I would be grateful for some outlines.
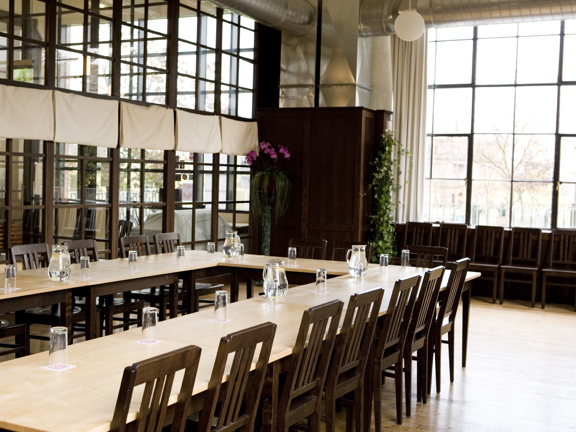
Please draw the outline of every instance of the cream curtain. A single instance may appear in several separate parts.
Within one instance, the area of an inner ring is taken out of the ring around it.
[[[176,109],[176,117],[177,121],[176,128],[176,150],[181,151],[201,153],[220,153],[222,149],[222,141],[221,137],[219,117],[214,115],[203,115],[190,113]]]
[[[53,140],[54,136],[54,120],[53,91],[21,87],[0,85],[0,137],[5,138],[14,138],[34,140]]]
[[[221,120],[222,146],[222,153],[230,155],[239,155],[243,156],[252,150],[257,151],[258,147],[258,137],[257,122],[241,121],[232,120],[228,118],[222,117]]]
[[[419,221],[423,218],[424,193],[426,122],[427,74],[427,32],[423,37],[413,42],[405,42],[395,36],[391,36],[392,48],[393,94],[394,101],[392,129],[396,131],[396,137],[409,151],[412,156],[412,169],[410,173],[410,158],[405,158],[401,164],[399,180],[402,185],[397,198],[399,203],[396,207],[396,222]]]
[[[114,148],[118,145],[118,102],[116,101],[93,98],[55,91],[55,113],[56,125],[54,141],[59,142]]]
[[[175,139],[174,134],[175,130],[174,123],[174,110],[153,105],[148,106],[144,106],[121,102],[121,148],[127,148],[157,150],[173,150]]]

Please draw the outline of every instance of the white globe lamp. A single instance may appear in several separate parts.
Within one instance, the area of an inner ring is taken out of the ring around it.
[[[423,17],[415,10],[408,9],[400,12],[394,23],[395,34],[401,39],[408,42],[414,41],[420,38],[424,32],[425,28],[425,23]]]

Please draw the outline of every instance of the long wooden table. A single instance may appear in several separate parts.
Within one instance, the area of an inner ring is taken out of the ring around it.
[[[212,322],[213,310],[205,310],[159,323],[158,336],[164,342],[154,345],[146,345],[135,343],[142,338],[140,328],[69,346],[68,362],[77,367],[63,372],[54,372],[40,369],[48,363],[48,353],[44,352],[22,358],[0,363],[0,428],[17,431],[48,431],[59,432],[108,431],[124,367],[140,360],[162,354],[193,343],[203,348],[193,395],[200,396],[206,389],[213,365],[220,337],[232,332],[267,321],[275,322],[278,326],[270,361],[277,362],[290,355],[296,336],[303,311],[311,306],[337,298],[347,302],[351,294],[379,287],[386,288],[381,310],[383,314],[387,308],[394,281],[399,278],[423,273],[424,269],[391,266],[387,268],[370,268],[365,278],[354,281],[349,275],[327,280],[327,293],[316,293],[314,283],[290,289],[280,307],[269,307],[264,298],[260,297],[230,304],[228,314],[229,322],[223,323]],[[177,385],[172,391],[171,403],[175,403],[179,389]],[[137,406],[136,401],[131,408],[132,413],[129,419],[134,419]],[[468,273],[467,281],[477,278],[479,273]],[[143,278],[151,270],[154,260],[151,260]],[[138,402],[139,394],[133,399]]]

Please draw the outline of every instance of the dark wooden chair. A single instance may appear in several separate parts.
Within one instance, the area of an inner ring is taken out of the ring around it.
[[[546,297],[548,286],[561,286],[574,288],[576,276],[576,230],[555,229],[552,233],[550,245],[550,250],[547,261],[547,266],[542,271],[542,292],[541,307],[545,308]]]
[[[454,382],[454,361],[455,339],[455,321],[459,303],[464,285],[468,268],[470,262],[470,258],[464,258],[448,265],[450,271],[450,275],[446,289],[440,292],[438,299],[437,313],[435,317],[430,331],[430,335],[428,367],[428,382],[427,389],[429,394],[431,390],[432,360],[432,355],[434,355],[436,382],[436,389],[439,394],[441,385],[441,351],[442,343],[448,344],[449,348],[450,382]],[[444,334],[448,334],[448,340],[442,340]]]
[[[330,302],[310,308],[304,312],[292,355],[289,360],[286,376],[280,395],[278,413],[271,413],[276,416],[276,432],[287,432],[289,427],[300,421],[308,419],[311,432],[320,432],[321,397],[343,306],[341,301],[335,300]]]
[[[115,329],[122,328],[126,330],[133,325],[141,326],[142,322],[142,312],[145,305],[144,301],[138,301],[127,298],[120,298],[110,295],[98,298],[97,308],[100,315],[100,323],[103,334],[107,335],[112,334]],[[72,262],[79,264],[81,256],[88,256],[93,263],[99,261],[97,242],[93,239],[87,239],[83,240],[73,240],[64,242],[70,253]],[[114,325],[114,321],[122,323]],[[123,317],[117,317],[120,313]]]
[[[326,432],[335,432],[336,399],[347,407],[346,418],[346,430],[351,431],[354,423],[356,432],[363,432],[364,394],[364,374],[372,343],[384,291],[383,289],[378,288],[373,290],[351,296],[347,308],[343,324],[335,342],[334,352],[327,376],[325,388],[325,414]],[[353,393],[353,399],[346,399],[345,395]]]
[[[329,243],[325,240],[311,240],[299,238],[291,238],[289,241],[289,247],[297,247],[297,258],[311,259],[315,259],[322,260],[326,259],[327,243]]]
[[[513,228],[507,254],[508,260],[501,265],[500,282],[500,304],[503,304],[504,296],[504,286],[506,282],[529,284],[531,285],[531,306],[535,308],[536,295],[541,259],[542,230],[537,228]]]
[[[18,245],[11,247],[9,253],[11,263],[15,265],[21,260],[23,270],[35,269],[48,267],[50,260],[51,254],[49,245],[45,243],[40,244]],[[62,325],[63,321],[61,315],[61,305],[56,304],[54,305],[45,305],[48,307],[39,307],[17,312],[17,321],[54,326]],[[85,321],[85,311],[81,304],[74,304],[72,308],[72,330],[70,336],[70,341],[76,338],[84,336],[84,332],[74,334],[74,330],[82,330],[77,325]],[[49,340],[49,337],[37,335],[30,335],[30,338],[44,340]]]
[[[123,432],[127,430],[127,420],[135,387],[144,385],[143,394],[136,419],[136,425],[133,430],[153,432],[162,430],[167,421],[166,417],[167,407],[176,373],[181,370],[185,369],[174,413],[174,419],[169,430],[173,432],[185,431],[186,415],[189,407],[201,352],[200,348],[196,346],[189,346],[174,351],[135,363],[131,366],[125,368],[111,424],[110,431],[115,432]]]
[[[0,352],[0,356],[15,354],[16,358],[19,358],[30,354],[30,323],[15,324],[13,322],[1,320],[0,323],[0,339],[10,338],[14,337],[14,343],[9,343],[6,341],[0,341]]]
[[[448,249],[440,246],[422,246],[410,245],[405,247],[410,251],[410,265],[412,266],[426,268],[432,268],[437,263],[442,266],[446,266],[448,258]]]
[[[468,226],[465,224],[441,223],[440,226],[438,246],[446,247],[448,250],[448,262],[454,262],[467,256],[467,240]]]
[[[120,238],[131,235],[132,228],[133,226],[133,222],[129,220],[119,220],[118,238]]]
[[[474,242],[472,256],[472,260],[469,267],[469,271],[476,271],[481,273],[481,279],[487,279],[492,281],[492,302],[496,304],[498,289],[498,279],[502,262],[504,239],[504,228],[496,226],[475,226]]]
[[[397,423],[402,425],[402,412],[403,350],[408,331],[410,320],[414,307],[421,276],[417,275],[406,279],[400,279],[396,281],[384,321],[383,326],[376,334],[377,339],[373,347],[372,356],[368,364],[368,369],[365,376],[368,382],[365,390],[371,389],[371,395],[366,391],[366,398],[364,419],[370,419],[371,406],[373,400],[374,408],[375,428],[376,432],[380,432],[382,428],[381,409],[381,388],[383,384],[383,373],[394,378],[396,397]]]
[[[137,235],[133,236],[125,236],[120,239],[121,258],[127,258],[129,250],[136,250],[138,256],[142,256],[151,255],[151,249],[149,240],[146,235]]]
[[[224,288],[224,284],[216,282],[217,278],[204,278],[200,281],[195,283],[196,295],[196,302],[194,311],[199,311],[200,303],[213,306],[214,302],[213,300],[201,299],[198,297],[206,295],[213,294],[217,291]],[[182,245],[179,233],[174,232],[172,233],[159,233],[154,236],[155,247],[158,254],[163,253],[169,253],[176,252],[178,246]],[[183,285],[183,281],[181,281],[182,286],[179,285],[179,295],[186,295],[187,291]],[[165,291],[165,296],[167,296],[167,291]],[[193,312],[193,311],[186,311],[189,313]]]
[[[372,246],[370,242],[359,242],[337,241],[333,241],[332,247],[331,260],[334,261],[346,261],[347,252],[351,249],[352,245],[366,245],[366,257],[369,263],[371,259]]]
[[[428,246],[432,245],[432,240],[433,224],[429,222],[407,222],[405,228],[404,234],[403,247],[407,245],[422,246]]]
[[[221,338],[211,377],[196,431],[203,432],[248,431],[252,430],[265,378],[272,345],[276,330],[276,325],[268,322],[230,334]],[[255,370],[250,371],[255,355],[259,348],[259,353]],[[232,356],[230,372],[225,369],[229,356]],[[222,383],[224,374],[228,375],[226,382]]]
[[[442,265],[425,272],[419,292],[412,315],[404,349],[405,375],[406,413],[407,417],[411,417],[411,403],[412,369],[413,354],[416,353],[417,369],[417,401],[427,403],[427,387],[428,357],[430,337],[430,331],[435,315],[435,311],[445,269]]]

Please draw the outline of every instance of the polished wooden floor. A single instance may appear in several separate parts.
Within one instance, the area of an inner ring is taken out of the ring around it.
[[[403,425],[399,426],[395,423],[395,406],[392,380],[384,387],[382,428],[388,431],[504,431],[576,431],[576,314],[569,306],[550,305],[545,310],[530,308],[526,303],[507,301],[503,306],[490,304],[486,299],[476,298],[472,302],[468,359],[468,367],[461,368],[460,334],[457,334],[455,382],[450,386],[446,346],[443,352],[442,390],[440,394],[433,393],[428,405],[416,404],[415,389],[413,395],[413,417],[404,419]],[[47,348],[46,343],[33,340],[32,347],[34,353]],[[338,431],[345,431],[343,414],[339,414]],[[33,326],[33,332],[45,331],[42,327]],[[375,427],[372,420],[371,431]]]

